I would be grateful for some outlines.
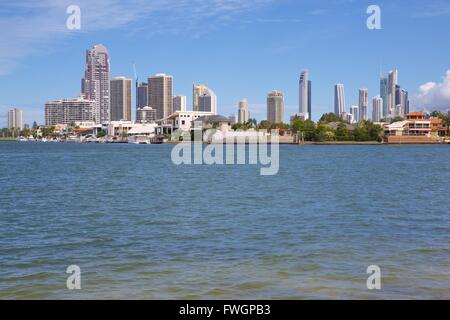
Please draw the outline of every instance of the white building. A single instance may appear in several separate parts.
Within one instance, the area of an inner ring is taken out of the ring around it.
[[[310,119],[311,115],[310,114],[310,100],[311,102],[310,96],[311,92],[310,87],[309,74],[308,70],[304,70],[301,74],[299,82],[299,113],[301,118],[305,120],[306,120]]]
[[[21,130],[24,128],[23,119],[23,112],[20,110],[16,108],[13,109],[8,111],[8,128],[11,129],[17,129]]]
[[[360,120],[360,115],[359,113],[360,111],[358,106],[352,106],[350,109],[350,113],[352,116],[352,121],[349,123],[358,123]]]
[[[136,111],[136,123],[152,123],[156,121],[157,119],[156,114],[156,110],[151,107],[145,106],[146,107],[138,108]]]
[[[244,99],[239,102],[238,119],[238,123],[243,124],[247,123],[249,120],[250,116],[249,114],[248,103],[247,99]]]
[[[372,113],[372,121],[375,122],[380,122],[383,117],[383,108],[384,104],[383,99],[379,96],[377,96],[373,98],[372,103],[373,110]]]
[[[108,136],[115,137],[124,137],[132,135],[148,135],[155,134],[157,125],[156,123],[133,123],[130,121],[112,121],[104,125],[104,129],[107,133]]]
[[[395,69],[389,72],[388,79],[388,88],[387,97],[388,101],[387,105],[388,111],[388,115],[386,116],[391,116],[394,114],[396,105],[396,91],[398,84],[398,71]]]
[[[345,112],[345,94],[344,85],[342,84],[336,84],[335,87],[335,113],[337,116],[341,116],[341,114]]]
[[[368,89],[366,88],[361,88],[363,89],[359,89],[359,117],[358,121],[366,121],[369,119],[368,114],[368,108],[369,104],[368,99]]]
[[[82,81],[82,93],[86,99],[95,101],[94,110],[94,118],[97,124],[110,121],[110,69],[109,54],[107,48],[100,44],[95,46],[86,52],[86,58],[85,75]]]
[[[69,124],[73,122],[93,122],[97,123],[95,116],[96,101],[92,100],[84,99],[82,96],[77,98],[69,99],[65,99],[50,101],[46,102],[45,107],[45,122],[47,126],[52,126],[58,124]]]

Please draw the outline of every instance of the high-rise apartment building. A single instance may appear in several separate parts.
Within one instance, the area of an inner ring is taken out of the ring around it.
[[[283,93],[279,91],[274,90],[270,92],[269,91],[267,98],[267,120],[272,123],[282,123],[284,118],[284,97]]]
[[[111,121],[121,121],[119,120],[131,121],[131,98],[132,84],[132,80],[124,77],[116,77],[111,80],[110,85],[111,116]]]
[[[182,95],[178,95],[173,98],[173,110],[174,112],[178,111],[185,112],[187,108],[187,97]]]
[[[381,98],[383,102],[382,115],[383,118],[387,118],[387,117],[389,113],[388,102],[388,78],[386,77],[381,77],[380,82],[380,98]]]
[[[73,122],[94,122],[95,114],[97,105],[95,100],[88,100],[81,96],[81,97],[70,99],[66,99],[50,101],[46,102],[45,107],[45,122],[47,126],[50,126],[60,124],[70,124]]]
[[[368,97],[368,89],[364,88],[360,89],[359,90],[359,117],[358,121],[365,121],[369,119],[368,114],[368,104],[369,106]]]
[[[145,106],[146,107],[138,108],[136,111],[136,123],[152,123],[156,121],[157,119],[156,114],[156,110],[151,107]]]
[[[173,77],[162,73],[151,77],[148,80],[148,105],[156,110],[156,114],[158,119],[163,119],[169,117],[173,112]]]
[[[206,87],[198,98],[198,111],[203,112],[210,112],[214,114],[217,114],[217,97],[214,92],[210,89]]]
[[[17,129],[21,130],[24,128],[23,119],[23,112],[20,110],[16,108],[13,109],[8,111],[8,128],[11,129]]]
[[[137,89],[136,98],[136,104],[137,108],[142,108],[148,106],[148,84],[144,82],[142,82],[138,85]]]
[[[204,94],[204,92],[209,88],[205,85],[201,84],[194,84],[193,87],[193,111],[199,111],[199,97]]]
[[[388,116],[393,114],[395,110],[396,105],[396,92],[398,88],[398,71],[396,69],[389,71],[388,80],[388,90],[387,94],[388,104]]]
[[[358,106],[351,106],[350,110],[350,114],[352,115],[351,121],[350,122],[352,123],[356,123],[360,121],[360,110]]]
[[[107,48],[100,44],[95,46],[86,52],[86,59],[85,74],[82,80],[82,93],[86,99],[95,101],[94,119],[96,123],[101,123],[109,121],[111,117],[110,110],[110,69],[109,54]]]
[[[247,123],[249,120],[249,114],[248,103],[247,99],[244,99],[239,102],[238,119],[238,123],[243,124]]]
[[[301,74],[300,76],[299,85],[299,115],[303,120],[311,119],[311,82],[309,79],[309,74],[308,70],[304,70]]]
[[[344,85],[342,84],[338,84],[336,85],[335,86],[335,97],[334,102],[335,108],[335,113],[337,116],[341,116],[341,114],[345,112],[345,94]]]
[[[383,117],[383,110],[384,106],[383,99],[379,96],[377,96],[373,98],[372,103],[372,121],[375,122],[380,122]]]

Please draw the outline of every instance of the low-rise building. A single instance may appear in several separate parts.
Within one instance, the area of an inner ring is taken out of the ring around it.
[[[427,119],[424,113],[420,112],[411,112],[406,115],[406,120],[385,125],[385,138],[388,143],[436,143],[441,142],[439,138],[447,135],[448,133],[443,125],[442,119],[434,119],[436,118]]]

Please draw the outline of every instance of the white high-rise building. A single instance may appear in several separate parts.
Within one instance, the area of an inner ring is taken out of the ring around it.
[[[351,123],[356,123],[360,121],[360,111],[358,106],[351,106],[350,111],[351,116],[352,114],[352,118]]]
[[[388,78],[383,76],[382,76],[380,80],[380,98],[383,100],[382,117],[387,118],[388,114],[389,114],[388,101]]]
[[[341,114],[345,112],[345,94],[344,85],[342,84],[339,84],[335,85],[335,113],[337,116],[341,116]]]
[[[201,112],[210,112],[214,114],[217,114],[217,97],[213,91],[209,88],[205,87],[203,91],[198,97],[198,111]]]
[[[109,54],[107,48],[100,44],[95,46],[86,52],[86,58],[85,75],[82,81],[82,93],[86,99],[95,101],[94,119],[96,123],[101,123],[110,121],[111,117],[110,112],[110,69]]]
[[[112,79],[110,84],[111,110],[111,121],[119,121],[123,120],[127,121],[131,121],[131,102],[132,80],[125,77],[117,77]]]
[[[267,98],[267,120],[272,123],[282,123],[284,118],[284,97],[283,93],[279,91],[274,90],[270,92],[269,91]]]
[[[373,107],[372,114],[372,121],[375,122],[380,122],[383,117],[383,99],[379,96],[377,96],[373,98],[372,103],[372,109]]]
[[[162,73],[149,78],[148,81],[148,105],[156,110],[156,115],[158,120],[166,118],[170,116],[173,112],[173,77]]]
[[[178,111],[185,112],[187,108],[187,98],[186,96],[178,95],[173,98],[173,110],[174,112]]]
[[[241,124],[244,124],[248,122],[250,117],[249,114],[248,103],[247,99],[244,99],[239,102],[238,118],[238,122]]]
[[[388,110],[388,115],[386,116],[391,116],[394,114],[396,105],[396,92],[398,84],[398,71],[395,69],[389,72],[388,79],[388,91],[387,96],[388,102],[387,106]]]
[[[309,80],[309,74],[308,70],[304,70],[301,74],[300,76],[299,85],[299,115],[302,119],[307,120],[311,118],[310,109],[310,104],[311,100],[310,96],[311,92],[311,83]]]
[[[368,89],[364,88],[360,89],[359,90],[359,117],[358,121],[366,121],[369,119],[368,114],[368,104],[369,106],[368,97]]]
[[[8,128],[11,129],[17,129],[21,130],[24,128],[23,119],[23,112],[20,110],[16,108],[13,109],[8,111]]]

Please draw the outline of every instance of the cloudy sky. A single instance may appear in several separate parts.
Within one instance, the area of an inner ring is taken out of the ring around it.
[[[450,3],[446,0],[414,1],[394,1],[333,0],[325,1],[303,0],[120,0],[0,0],[0,126],[5,126],[7,110],[13,106],[24,109],[26,122],[43,121],[45,100],[78,96],[84,67],[85,50],[98,43],[106,45],[111,55],[112,76],[133,76],[133,63],[137,65],[138,76],[142,80],[155,73],[162,72],[174,75],[174,93],[187,95],[190,102],[192,82],[207,83],[218,94],[219,112],[226,115],[236,113],[237,101],[245,97],[250,101],[252,116],[262,120],[265,116],[265,101],[267,92],[276,89],[283,91],[286,97],[286,119],[297,110],[298,98],[298,75],[303,68],[309,69],[313,86],[313,118],[317,119],[321,114],[333,110],[333,85],[339,82],[345,83],[347,107],[357,103],[357,88],[367,87],[371,97],[378,94],[380,72],[398,68],[400,84],[411,93],[414,109],[450,109]],[[366,26],[367,8],[371,3],[381,6],[382,30],[369,30]],[[81,30],[73,31],[66,29],[67,6],[77,4],[81,9]]]

